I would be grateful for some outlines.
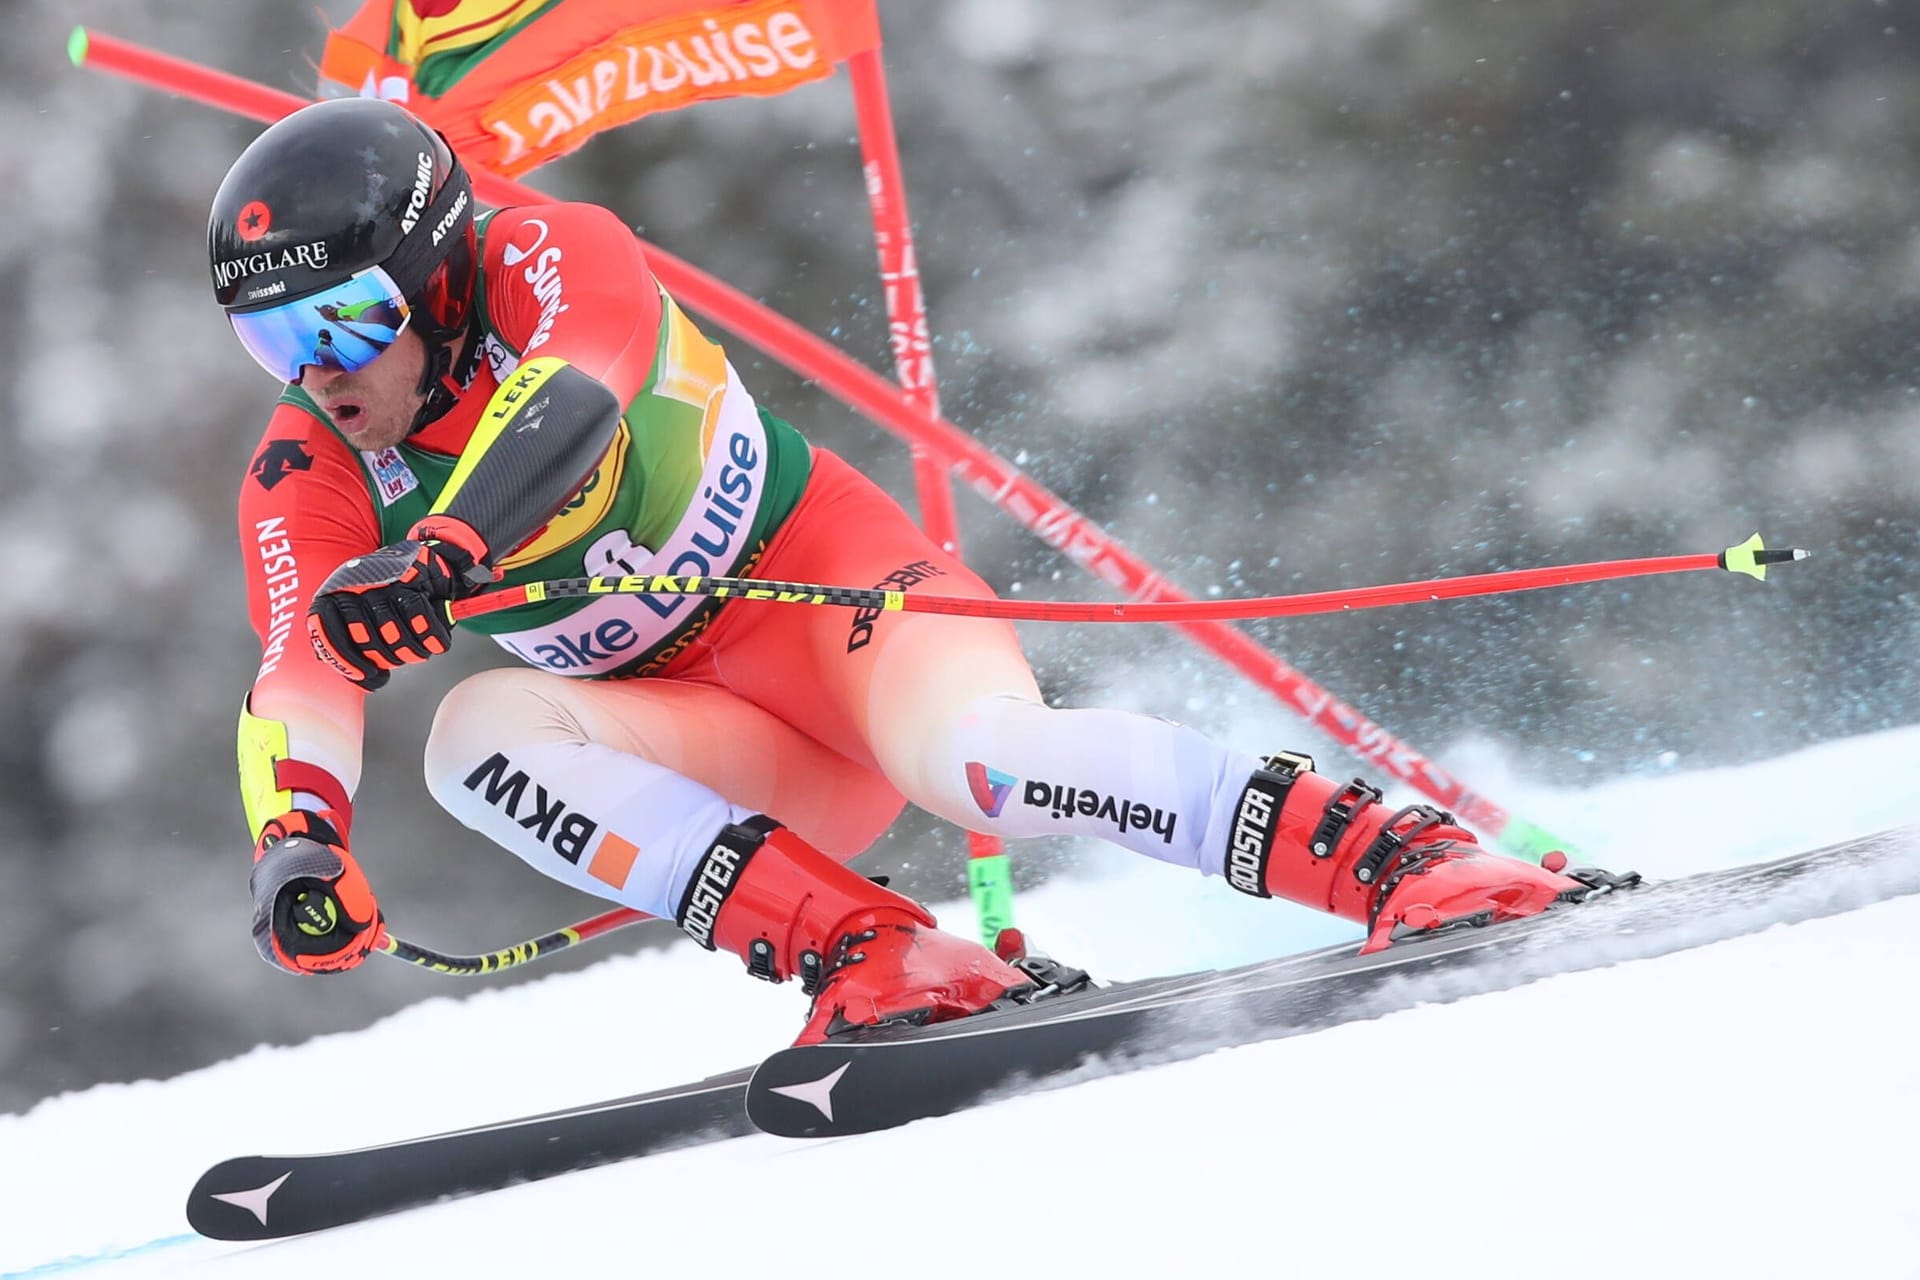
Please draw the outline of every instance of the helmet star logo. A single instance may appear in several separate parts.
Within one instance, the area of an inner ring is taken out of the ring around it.
[[[256,200],[250,202],[241,209],[236,221],[236,231],[242,240],[249,243],[259,240],[268,232],[272,223],[272,215],[269,206],[262,201]]]

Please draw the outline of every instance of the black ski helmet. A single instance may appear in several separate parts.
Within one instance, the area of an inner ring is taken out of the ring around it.
[[[474,203],[470,180],[443,137],[403,107],[377,98],[342,98],[306,106],[270,126],[246,148],[223,179],[212,204],[207,235],[216,301],[232,313],[260,310],[333,287],[367,267],[381,266],[404,296],[429,347],[437,347],[466,328],[476,261]]]

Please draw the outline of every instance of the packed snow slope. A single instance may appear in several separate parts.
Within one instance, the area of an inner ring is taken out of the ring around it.
[[[526,986],[433,1001],[358,1033],[254,1053],[178,1079],[91,1089],[0,1120],[0,1275],[198,1276],[379,1272],[420,1276],[632,1275],[1137,1276],[1920,1276],[1914,1152],[1920,1149],[1920,896],[1697,949],[1069,1087],[873,1136],[813,1144],[749,1137],[456,1201],[309,1238],[248,1247],[189,1235],[180,1208],[198,1172],[225,1155],[347,1148],[681,1082],[742,1064],[791,1037],[801,1013],[799,993],[745,980],[734,963],[683,943]],[[1590,859],[1660,877],[1774,856],[1920,819],[1920,727],[1825,745],[1761,765],[1626,781],[1578,794],[1530,789],[1481,759],[1474,773],[1536,820],[1585,838]],[[1343,929],[1117,853],[1088,877],[1052,883],[1020,900],[1021,922],[1056,953],[1118,979],[1324,944]],[[289,979],[288,999],[325,998]]]

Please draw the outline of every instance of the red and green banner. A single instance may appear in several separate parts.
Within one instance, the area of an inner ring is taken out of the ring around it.
[[[337,96],[380,96],[404,103],[443,132],[468,163],[510,176],[519,176],[582,145],[595,134],[657,112],[735,96],[772,96],[830,76],[838,64],[881,43],[872,0],[402,0],[370,0],[327,40],[320,67],[322,93]]]

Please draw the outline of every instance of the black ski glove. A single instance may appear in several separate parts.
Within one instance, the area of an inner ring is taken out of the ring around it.
[[[340,833],[337,815],[329,811],[294,810],[267,823],[257,843],[250,885],[253,901],[253,938],[265,961],[294,974],[336,973],[358,966],[379,942],[381,917],[374,893]]]
[[[344,562],[324,581],[308,610],[307,629],[316,654],[344,677],[370,692],[385,685],[393,668],[423,661],[447,650],[453,637],[445,606],[496,576],[480,565],[486,548],[472,530],[456,522],[435,520],[431,532],[417,525],[413,536]]]

